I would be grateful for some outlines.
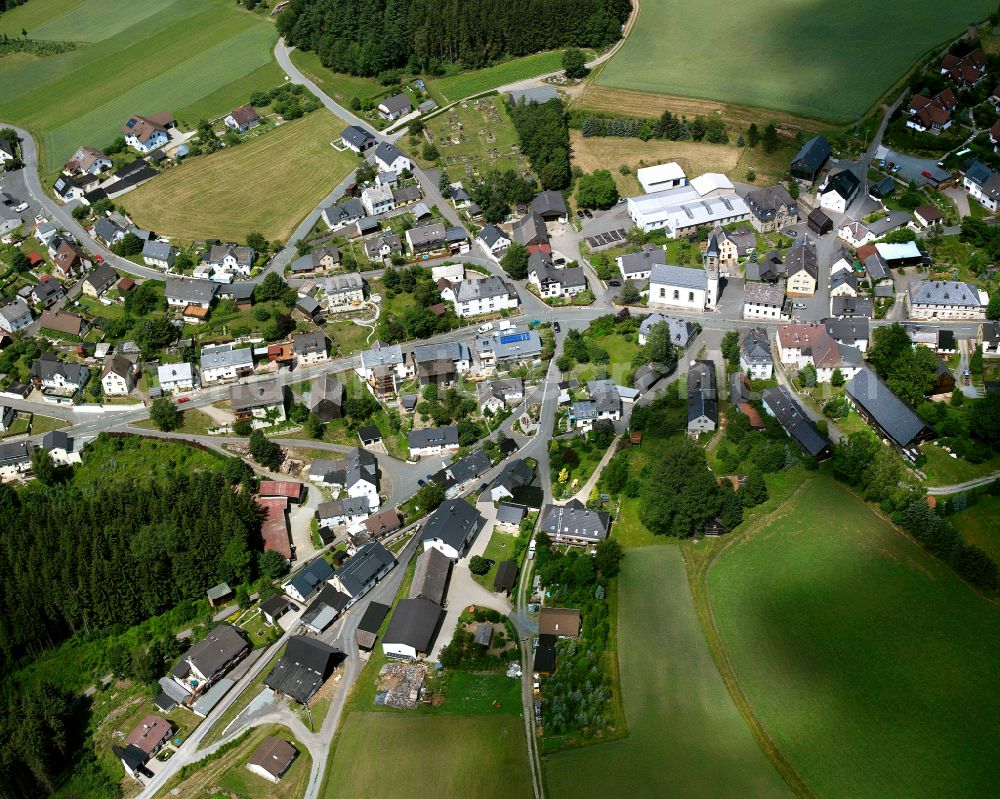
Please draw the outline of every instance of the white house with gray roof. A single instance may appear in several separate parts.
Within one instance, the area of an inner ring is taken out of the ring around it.
[[[457,316],[462,317],[474,316],[516,308],[520,301],[514,289],[497,276],[490,276],[479,279],[468,279],[445,285],[441,291],[442,299],[453,304]]]
[[[157,370],[158,381],[161,389],[164,393],[175,391],[189,391],[194,389],[197,384],[193,365],[189,363],[177,363],[173,364],[161,364]]]
[[[172,267],[179,252],[178,248],[170,245],[170,243],[153,240],[147,240],[143,246],[142,253],[143,260],[146,265],[164,268],[168,268]]]
[[[762,326],[739,330],[740,354],[740,368],[752,379],[770,380],[773,374],[773,358],[767,331]]]
[[[578,500],[572,499],[565,505],[548,504],[543,507],[539,521],[539,530],[546,533],[555,544],[564,544],[584,546],[592,545],[607,538],[610,530],[611,518],[609,512],[589,509]]]
[[[480,231],[477,237],[477,242],[492,256],[498,258],[511,246],[511,238],[499,228],[494,225],[486,225]]]
[[[364,301],[364,292],[365,284],[361,275],[356,272],[349,272],[342,275],[337,275],[326,278],[323,283],[324,291],[324,306],[329,309],[340,310],[359,304]]]
[[[337,230],[350,224],[360,219],[366,215],[364,206],[360,200],[353,198],[325,207],[321,213],[324,222],[330,230]]]
[[[201,382],[206,385],[238,378],[252,373],[254,367],[252,347],[238,348],[231,343],[215,345],[205,345],[201,351]]]
[[[341,140],[344,146],[358,154],[362,154],[368,149],[375,144],[375,138],[366,131],[358,126],[352,125],[345,128],[341,135]]]
[[[277,379],[233,385],[230,390],[231,405],[237,421],[248,420],[256,428],[272,426],[286,419],[284,400],[284,388]]]
[[[391,186],[387,185],[378,185],[367,188],[362,191],[361,200],[363,206],[369,215],[377,215],[390,212],[395,209],[395,203]]]
[[[14,333],[27,327],[32,323],[33,319],[30,307],[20,298],[16,298],[11,302],[0,309],[0,331],[10,334]]]
[[[985,319],[986,310],[989,300],[988,294],[970,283],[955,281],[925,280],[909,284],[908,290],[909,312],[910,318],[919,320],[938,319]]]
[[[584,291],[588,288],[588,283],[582,267],[569,267],[561,269],[556,268],[548,255],[540,251],[535,251],[530,255],[528,267],[528,282],[535,287],[542,298],[571,298]]]
[[[216,285],[208,281],[176,277],[166,277],[165,294],[169,306],[173,307],[184,308],[192,305],[204,309],[209,309],[217,289]]]
[[[411,430],[408,435],[408,443],[411,456],[434,455],[457,450],[459,448],[458,429],[454,426],[439,427]]]
[[[412,170],[412,162],[405,156],[393,145],[382,141],[375,149],[375,165],[378,171],[392,171],[399,174],[405,171]]]
[[[477,336],[473,342],[480,373],[489,373],[498,367],[539,358],[543,349],[539,332],[534,330],[523,332],[513,329],[506,331],[494,331],[492,335]]]

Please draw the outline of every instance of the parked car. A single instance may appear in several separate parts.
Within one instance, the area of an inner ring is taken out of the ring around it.
[[[561,257],[554,259],[553,264],[556,266],[564,266],[566,263],[566,259]]]
[[[591,211],[586,209],[585,208],[584,213],[584,214],[587,219],[592,219],[593,215]]]
[[[561,332],[561,327],[559,322],[555,321],[552,325],[553,330],[556,334],[557,333]]]
[[[794,303],[793,306],[794,309],[801,310],[806,308],[806,305],[803,303]]]
[[[478,332],[482,334],[493,330],[494,326],[491,322],[486,322],[478,327]]]
[[[613,287],[619,287],[622,285],[621,281],[616,279],[612,279],[607,282],[608,286]]]
[[[423,479],[418,479],[418,484],[421,488],[422,487],[426,485],[426,481]]]
[[[181,404],[186,403],[190,401],[190,397],[184,396],[186,397],[181,397],[176,400],[177,404]]]
[[[99,264],[104,262],[104,258],[99,254],[95,254],[94,256],[93,254],[93,260],[97,263]]]
[[[18,213],[28,210],[29,206],[27,202],[22,202],[14,208],[14,211]]]
[[[579,219],[583,219],[584,217],[584,213],[582,210],[578,210],[577,209],[576,214]]]

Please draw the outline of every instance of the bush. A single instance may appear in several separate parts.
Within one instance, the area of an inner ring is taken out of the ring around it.
[[[472,573],[476,575],[484,575],[490,570],[490,564],[488,560],[480,556],[476,555],[471,558],[469,562],[469,568]]]

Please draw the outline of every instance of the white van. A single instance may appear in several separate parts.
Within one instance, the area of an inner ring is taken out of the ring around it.
[[[494,325],[490,322],[488,322],[483,324],[478,327],[478,331],[480,334],[484,334],[494,329]]]

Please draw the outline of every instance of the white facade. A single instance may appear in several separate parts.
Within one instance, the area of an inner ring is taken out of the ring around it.
[[[682,186],[686,183],[686,176],[680,165],[673,162],[641,168],[636,171],[636,177],[646,194]]]
[[[718,184],[712,181],[695,183],[701,179],[697,178],[689,185],[628,199],[628,213],[636,225],[646,233],[662,228],[670,239],[693,233],[701,226],[727,225],[734,222],[749,221],[751,217],[750,209],[742,198],[734,193],[721,192]],[[705,196],[700,193],[697,186],[701,186],[706,192]]]
[[[711,310],[716,307],[718,296],[718,271],[659,264],[654,266],[650,274],[648,302],[650,306],[666,306],[695,311]]]
[[[30,326],[33,320],[30,308],[22,299],[18,298],[7,305],[0,309],[0,330],[9,333],[13,333]]]
[[[189,391],[195,388],[194,367],[189,363],[181,363],[179,364],[163,364],[158,367],[158,381],[162,390],[166,393],[172,391]]]
[[[103,393],[108,396],[125,396],[130,395],[134,386],[134,382],[130,373],[125,376],[119,374],[113,371],[109,371],[102,377],[101,381]]]
[[[361,201],[367,213],[372,216],[393,211],[395,206],[392,190],[388,185],[366,188],[362,193]]]
[[[993,212],[997,211],[998,207],[998,200],[983,191],[983,187],[974,181],[963,175],[963,188],[968,192],[970,196],[977,201],[984,207]]]
[[[496,277],[479,280],[465,280],[459,283],[444,288],[441,292],[442,299],[453,303],[457,317],[463,317],[475,316],[516,308],[519,303],[518,297],[510,293],[501,279]],[[487,284],[492,289],[495,283],[504,286],[503,290],[490,290],[481,293],[475,289],[482,288],[471,284]]]

